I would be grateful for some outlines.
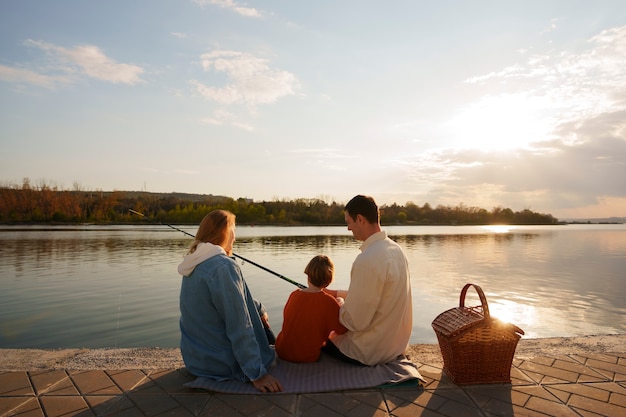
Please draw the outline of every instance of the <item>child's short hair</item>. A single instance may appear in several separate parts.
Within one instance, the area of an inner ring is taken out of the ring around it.
[[[307,275],[310,282],[317,287],[322,288],[326,288],[333,281],[334,273],[334,264],[328,256],[322,255],[317,255],[311,259],[303,272]]]

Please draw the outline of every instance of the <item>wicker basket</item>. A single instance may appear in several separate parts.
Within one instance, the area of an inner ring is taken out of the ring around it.
[[[437,336],[444,363],[444,371],[457,385],[474,384],[511,383],[510,374],[512,362],[518,340],[524,334],[523,330],[512,324],[503,322],[490,316],[486,298],[482,290],[479,286],[469,283],[463,287],[460,296],[459,307],[448,310],[442,313],[432,322],[432,326]],[[480,298],[481,306],[471,307],[465,307],[465,298],[468,288],[473,286]]]

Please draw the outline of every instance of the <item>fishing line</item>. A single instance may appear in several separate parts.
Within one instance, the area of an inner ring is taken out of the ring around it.
[[[249,263],[259,268],[280,278],[300,288],[306,288],[306,286],[300,283],[282,275],[272,270],[252,261],[237,254],[233,253],[233,256],[240,259],[245,262]],[[195,239],[195,236],[181,229],[169,224],[163,223],[159,221],[159,224],[169,227]],[[130,212],[141,216],[142,217],[147,218],[144,214],[134,210],[129,209]]]

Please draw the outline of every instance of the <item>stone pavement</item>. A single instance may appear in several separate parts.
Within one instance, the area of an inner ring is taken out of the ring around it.
[[[315,417],[356,416],[361,417],[398,416],[626,416],[626,352],[559,354],[551,352],[548,356],[515,357],[511,372],[512,384],[475,385],[457,386],[442,372],[440,361],[417,363],[427,383],[420,387],[386,388],[311,394],[284,394],[228,395],[185,389],[182,384],[193,379],[184,368],[156,370],[152,369],[92,370],[57,369],[22,371],[0,371],[0,416],[207,416],[286,416]]]

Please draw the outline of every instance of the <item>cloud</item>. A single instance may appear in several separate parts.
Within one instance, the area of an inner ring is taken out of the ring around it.
[[[203,118],[201,121],[203,123],[216,126],[231,126],[245,131],[252,132],[256,130],[255,127],[246,123],[239,121],[235,115],[229,112],[221,110],[217,110],[211,116]]]
[[[48,88],[53,88],[55,84],[62,80],[63,78],[44,75],[28,69],[11,67],[0,64],[0,80],[1,80],[13,83],[28,84],[36,85]]]
[[[623,100],[626,89],[626,73],[623,69],[626,65],[626,26],[605,30],[587,41],[592,48],[582,53],[560,52],[554,51],[550,53],[533,55],[523,64],[518,64],[487,74],[469,78],[466,82],[481,85],[490,91],[524,92],[525,94],[549,98],[552,108],[560,110],[565,118],[579,117],[581,111],[597,113],[609,110],[613,107],[616,91]]]
[[[196,80],[190,82],[203,97],[223,104],[242,103],[254,105],[272,103],[284,96],[293,95],[300,86],[298,79],[290,72],[274,69],[268,66],[266,59],[256,57],[246,53],[231,51],[215,51],[201,55],[201,67],[207,72],[212,70],[219,73],[224,73],[228,79],[228,84],[222,87],[209,86]]]
[[[420,188],[427,190],[426,195],[435,196],[439,204],[454,204],[461,202],[480,206],[503,205],[519,209],[520,203],[525,207],[539,207],[545,210],[560,211],[582,206],[593,206],[607,199],[617,200],[626,198],[626,139],[624,135],[626,128],[626,110],[617,110],[571,125],[567,133],[580,138],[575,143],[556,139],[536,143],[530,148],[502,151],[483,151],[475,149],[446,149],[425,153],[410,161],[404,161],[412,182]],[[431,197],[425,197],[426,201],[433,201]]]
[[[27,45],[39,48],[47,54],[47,60],[33,69],[27,68],[23,65],[19,67],[0,65],[0,80],[17,83],[35,85],[49,88],[53,88],[60,84],[67,84],[75,82],[83,76],[116,84],[124,84],[133,85],[144,81],[139,77],[144,71],[141,67],[129,64],[119,63],[108,57],[98,47],[91,45],[84,45],[71,48],[66,48],[41,41],[27,40]]]
[[[243,6],[231,0],[194,0],[197,5],[203,6],[209,4],[218,6],[218,7],[231,10],[238,14],[242,15],[242,16],[258,18],[262,16],[261,12],[254,8]]]
[[[622,201],[626,196],[626,74],[626,26],[606,30],[588,40],[586,49],[578,53],[559,51],[529,57],[525,62],[471,78],[466,81],[483,93],[465,107],[464,113],[450,120],[464,125],[456,131],[475,134],[466,138],[469,146],[432,150],[404,163],[412,181],[430,197],[434,196],[444,204],[455,204],[460,201],[481,206],[491,202],[495,205],[507,203],[560,211],[585,206],[598,206],[603,201]],[[528,141],[512,147],[480,146],[489,143],[479,133],[490,134],[494,126],[499,126],[497,140],[501,142],[516,141],[521,132]]]

